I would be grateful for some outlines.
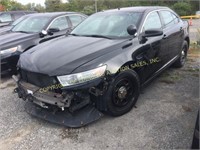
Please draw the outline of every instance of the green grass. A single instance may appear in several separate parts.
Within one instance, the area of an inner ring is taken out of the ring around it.
[[[161,75],[161,79],[158,81],[168,84],[174,84],[175,82],[180,80],[181,78],[180,74],[178,73],[179,72],[175,73],[170,72],[172,73],[166,72],[165,72]]]

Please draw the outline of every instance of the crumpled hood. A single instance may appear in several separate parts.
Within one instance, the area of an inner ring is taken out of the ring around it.
[[[10,32],[7,34],[1,35],[0,38],[0,43],[1,49],[8,48],[9,46],[15,44],[13,45],[19,44],[24,41],[28,40],[34,37],[36,35],[34,34],[21,33],[17,32]]]
[[[80,37],[70,36],[68,37],[64,37],[52,40],[39,45],[22,54],[20,57],[18,64],[19,67],[28,71],[40,73],[45,74],[47,74],[51,76],[59,75],[63,75],[72,73],[76,68],[96,58],[112,51],[119,47],[124,40],[112,40],[100,38],[84,37]]]

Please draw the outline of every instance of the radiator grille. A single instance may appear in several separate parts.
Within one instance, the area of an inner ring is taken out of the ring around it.
[[[21,69],[20,71],[21,79],[26,82],[29,83],[30,83],[37,86],[42,88],[45,87],[55,84],[57,84],[57,82],[55,78],[56,77],[51,77],[47,75],[33,72],[28,71],[24,70]]]

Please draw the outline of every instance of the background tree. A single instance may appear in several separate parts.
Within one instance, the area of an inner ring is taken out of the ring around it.
[[[13,0],[0,0],[0,4],[5,8],[5,10],[10,11],[14,10],[12,11],[17,10],[24,10],[24,6],[20,3]]]
[[[11,1],[10,5],[9,10],[13,11],[20,10],[24,10],[25,6],[20,3],[15,1]]]
[[[25,9],[31,11],[44,12],[45,12],[45,9],[41,4],[29,3],[25,5]]]
[[[192,8],[190,4],[185,2],[177,2],[179,3],[175,3],[172,7],[180,16],[183,16],[190,15],[192,11]]]
[[[11,0],[0,0],[0,4],[6,9],[4,10],[9,10],[11,7]]]
[[[48,12],[63,11],[61,8],[62,8],[61,5],[63,4],[61,0],[45,0],[46,11]]]
[[[40,4],[36,4],[34,8],[34,11],[41,12],[45,12],[45,8]]]
[[[0,11],[4,11],[5,9],[5,8],[1,3],[0,5]]]

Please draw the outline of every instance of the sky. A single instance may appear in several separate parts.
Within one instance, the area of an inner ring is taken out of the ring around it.
[[[40,5],[44,6],[45,0],[14,0],[23,4],[33,3],[38,4],[42,4]],[[62,0],[63,2],[67,2],[67,0]]]
[[[14,0],[23,4],[33,3],[37,4],[41,4],[43,7],[44,5],[45,0]]]

